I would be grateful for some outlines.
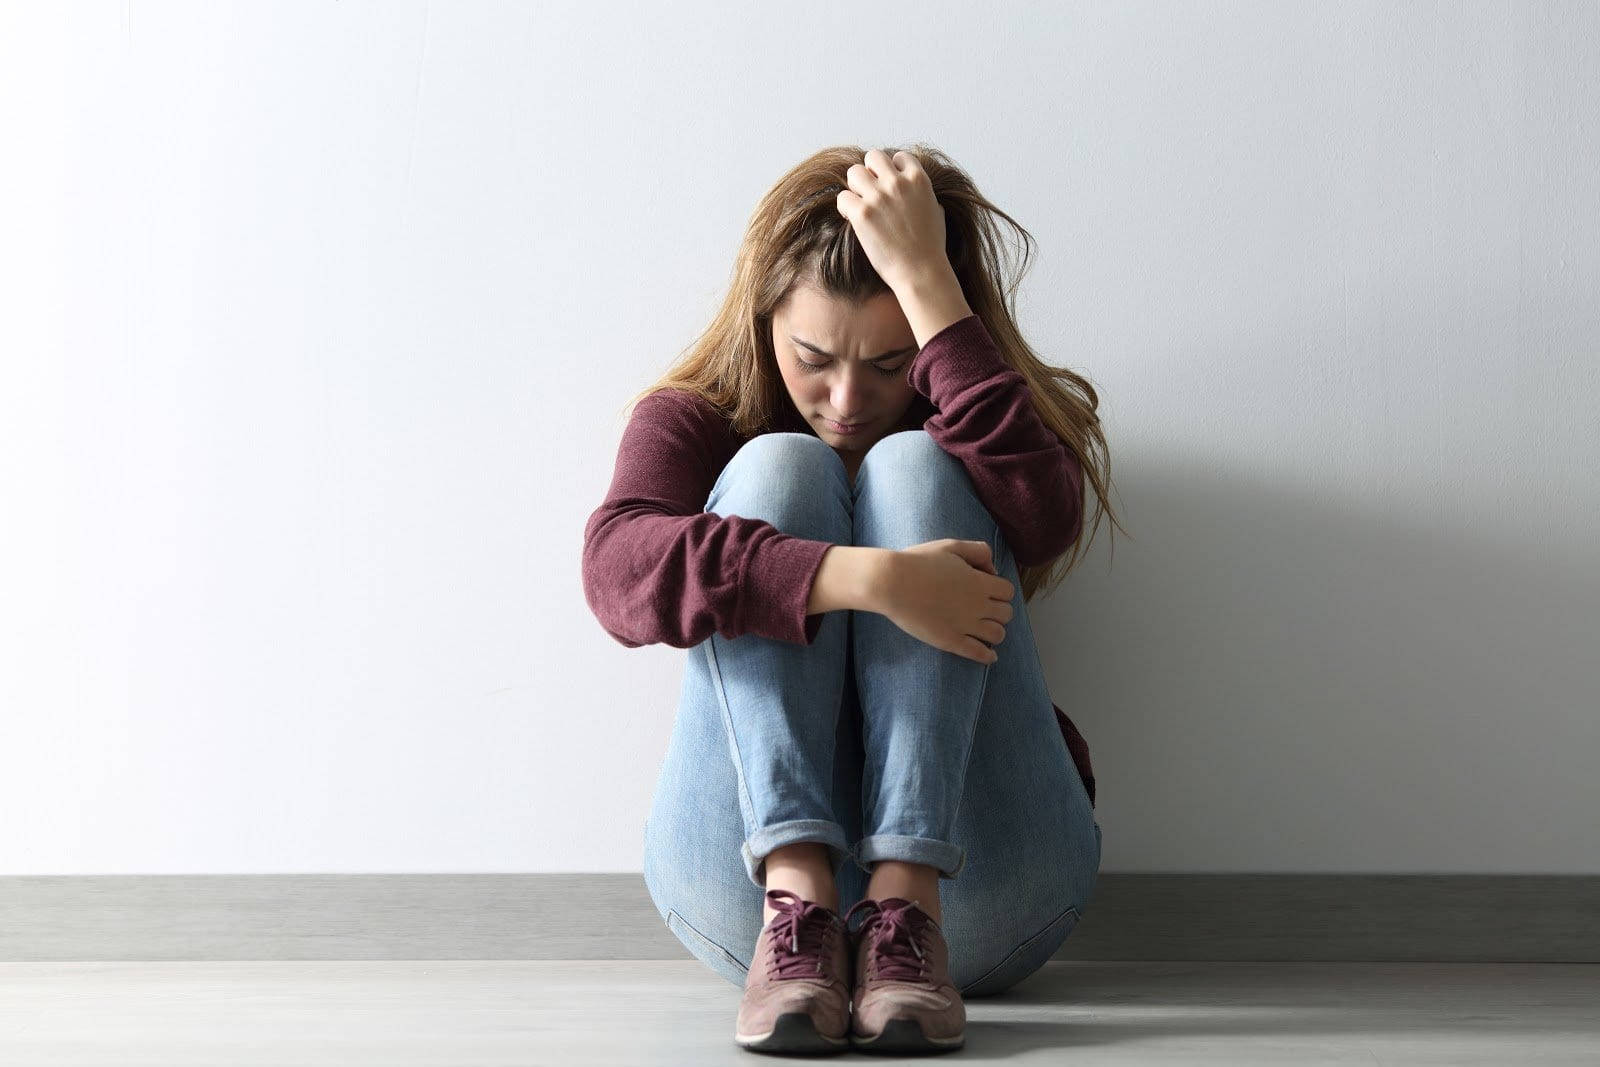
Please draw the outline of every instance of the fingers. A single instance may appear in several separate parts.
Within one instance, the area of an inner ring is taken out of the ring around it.
[[[859,193],[864,192],[866,187],[879,188],[890,188],[898,181],[911,179],[924,173],[915,155],[905,150],[898,151],[892,158],[880,149],[870,149],[864,155],[863,162],[851,166],[846,172],[847,183]]]
[[[836,208],[840,214],[854,223],[857,205],[861,203],[861,197],[851,189],[847,188],[840,191],[836,197]]]
[[[875,197],[878,191],[875,176],[869,168],[862,164],[854,164],[846,170],[846,182],[850,190],[857,194],[861,200],[866,201]]]
[[[900,170],[885,152],[879,149],[870,149],[864,155],[864,166],[871,171],[875,177],[881,180],[900,177]]]
[[[1003,625],[1011,621],[1014,612],[1009,602],[990,600],[982,616]]]
[[[891,157],[891,163],[903,174],[908,177],[924,173],[915,154],[905,150],[900,150]]]
[[[993,561],[993,550],[988,542],[980,540],[968,540],[964,542],[973,547],[975,552],[981,561],[972,565],[998,578],[998,571]],[[1013,599],[1015,590],[1013,583],[1006,579],[1000,578],[998,582],[992,584],[987,595],[992,598],[1009,602]]]
[[[960,647],[952,651],[978,662],[991,665],[998,660],[998,654],[975,638],[967,637],[960,642]]]
[[[974,565],[992,574],[998,574],[993,561],[993,550],[987,541],[972,539],[968,539],[963,542],[970,546],[975,554],[979,557],[979,562]]]

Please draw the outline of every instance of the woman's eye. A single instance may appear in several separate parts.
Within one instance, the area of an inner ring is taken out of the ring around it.
[[[800,358],[796,363],[807,373],[819,373],[826,369],[827,364],[814,364]],[[875,364],[874,369],[886,376],[894,376],[904,369],[905,363],[889,369]]]

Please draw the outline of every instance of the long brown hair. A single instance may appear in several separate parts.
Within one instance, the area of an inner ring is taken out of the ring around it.
[[[665,388],[698,394],[729,420],[734,433],[745,438],[767,430],[788,399],[771,345],[771,316],[794,285],[806,282],[833,296],[859,302],[892,291],[873,268],[847,219],[837,211],[836,196],[847,187],[847,168],[862,162],[866,151],[855,145],[823,149],[793,167],[764,195],[750,217],[726,298],[710,324],[659,380],[629,400],[625,415],[644,397]],[[1111,484],[1107,445],[1096,412],[1099,398],[1089,381],[1070,370],[1044,364],[1024,340],[1014,320],[1013,298],[1032,257],[1033,235],[981,194],[972,179],[936,148],[918,143],[905,149],[917,157],[946,216],[946,253],[968,302],[995,341],[1005,362],[1024,376],[1038,416],[1081,461],[1086,489],[1092,485],[1096,500],[1094,514],[1070,549],[1054,560],[1018,571],[1025,601],[1041,588],[1049,592],[1077,565],[1104,517],[1126,532],[1106,498]],[[1004,220],[1022,239],[1022,261],[1013,269],[996,220]],[[899,148],[882,149],[891,159]]]

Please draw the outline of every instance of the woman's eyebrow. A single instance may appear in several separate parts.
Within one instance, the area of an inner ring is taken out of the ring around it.
[[[903,355],[916,353],[919,349],[915,345],[895,350],[864,360],[864,362],[875,363]],[[803,340],[791,334],[789,339],[794,343],[820,356],[831,359],[836,357],[813,344]]]

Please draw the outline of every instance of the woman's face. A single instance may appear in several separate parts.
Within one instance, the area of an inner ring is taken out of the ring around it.
[[[895,429],[917,395],[908,380],[908,368],[918,349],[913,332],[893,293],[884,293],[858,305],[829,296],[804,283],[795,286],[772,315],[772,344],[782,377],[794,406],[820,437],[840,453],[852,475],[869,447]],[[857,429],[847,433],[834,423],[854,424]]]

